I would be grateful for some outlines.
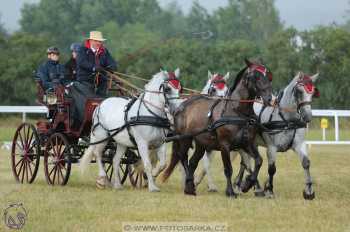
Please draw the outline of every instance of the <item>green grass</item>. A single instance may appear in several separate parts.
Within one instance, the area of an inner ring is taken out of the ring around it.
[[[350,231],[350,199],[349,195],[350,179],[350,155],[346,146],[311,146],[311,170],[315,183],[316,199],[310,202],[302,199],[302,190],[304,186],[304,175],[297,156],[291,152],[280,154],[277,161],[277,173],[275,179],[276,199],[258,199],[254,197],[252,192],[242,195],[237,199],[229,199],[224,196],[225,183],[220,156],[216,155],[214,159],[213,172],[214,179],[219,188],[219,193],[210,193],[206,191],[206,180],[199,188],[197,197],[184,196],[181,186],[179,170],[176,171],[166,184],[157,183],[162,191],[158,193],[150,193],[145,189],[133,189],[127,181],[123,190],[115,190],[111,189],[99,190],[95,188],[95,178],[97,174],[96,165],[92,164],[86,176],[81,176],[77,166],[73,167],[71,178],[67,186],[63,187],[53,187],[46,184],[43,174],[43,165],[41,164],[38,177],[33,185],[22,185],[15,183],[10,167],[8,151],[0,151],[0,206],[5,207],[11,203],[22,202],[28,212],[28,218],[23,231],[105,231],[121,231],[122,222],[138,221],[151,222],[177,221],[202,222],[223,222],[228,224],[230,231],[319,231]],[[266,160],[261,171],[260,180],[264,180],[266,176]],[[0,231],[6,231],[5,225],[0,220]],[[239,159],[234,162],[234,171],[237,172]]]

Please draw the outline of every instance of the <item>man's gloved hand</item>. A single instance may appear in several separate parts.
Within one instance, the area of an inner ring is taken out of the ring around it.
[[[95,68],[95,72],[97,72],[101,73],[105,71],[101,66],[96,66]]]
[[[112,72],[116,70],[112,67],[108,66],[104,69],[107,71]]]
[[[54,93],[54,88],[49,88],[45,91],[47,95],[49,93]]]
[[[74,82],[70,82],[66,84],[65,87],[68,88],[72,86],[73,86]]]
[[[52,82],[54,87],[55,89],[58,85],[59,87],[60,81],[57,79],[53,79],[53,80]]]

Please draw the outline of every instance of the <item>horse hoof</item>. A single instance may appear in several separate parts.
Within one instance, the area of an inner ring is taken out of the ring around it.
[[[270,199],[274,199],[275,197],[273,192],[269,190],[264,192],[265,198]]]
[[[254,182],[248,179],[246,179],[242,184],[241,190],[243,193],[247,193],[254,185]]]
[[[123,189],[123,186],[119,184],[120,185],[114,184],[113,187],[114,189],[119,190]]]
[[[260,191],[255,191],[254,193],[255,197],[265,197],[265,192],[262,190],[258,190]]]
[[[231,198],[236,199],[238,195],[233,191],[226,191],[226,196]]]
[[[99,189],[105,189],[107,184],[107,182],[106,177],[100,176],[102,177],[98,177],[96,181],[96,187]]]
[[[208,188],[208,192],[213,192],[211,193],[218,192],[217,188]]]
[[[218,192],[218,188],[214,185],[208,185],[208,192]]]
[[[315,197],[315,192],[313,192],[310,194],[306,193],[304,189],[303,194],[303,196],[305,200],[313,200]]]
[[[184,194],[187,195],[196,196],[196,192],[194,191],[186,191],[185,189]]]
[[[188,195],[196,195],[196,190],[195,186],[193,182],[187,182],[185,186],[185,188],[184,193]]]

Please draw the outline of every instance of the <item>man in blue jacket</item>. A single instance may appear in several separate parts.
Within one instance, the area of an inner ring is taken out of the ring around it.
[[[90,37],[85,42],[83,46],[79,50],[77,58],[77,81],[93,89],[96,87],[96,95],[102,97],[106,97],[107,93],[107,77],[104,70],[115,70],[117,67],[116,61],[112,57],[107,49],[103,45],[104,39],[101,32],[97,31],[90,31]]]
[[[36,74],[39,79],[41,80],[44,90],[47,91],[53,90],[54,87],[60,84],[65,84],[66,80],[65,79],[65,67],[61,64],[59,62],[59,57],[60,53],[57,47],[49,47],[47,50],[47,54],[48,60],[44,63],[40,65]]]
[[[115,70],[117,66],[116,61],[112,57],[107,49],[103,45],[104,39],[101,32],[95,31],[90,32],[90,36],[79,49],[76,61],[77,79],[71,87],[71,95],[74,101],[76,116],[75,122],[73,127],[79,127],[84,117],[84,112],[86,100],[87,98],[98,97],[107,98],[107,85],[108,81],[105,70]]]

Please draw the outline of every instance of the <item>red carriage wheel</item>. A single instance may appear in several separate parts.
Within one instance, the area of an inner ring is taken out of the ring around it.
[[[22,183],[31,183],[35,180],[37,173],[40,161],[40,154],[41,154],[39,137],[35,127],[31,124],[27,123],[22,123],[16,130],[12,145],[11,159],[12,169],[15,178],[17,182]]]
[[[121,182],[121,184],[124,184],[128,176],[129,165],[127,164],[120,163],[119,172],[119,178]],[[108,162],[105,162],[104,164],[104,168],[106,172],[108,180],[111,182],[113,177],[114,169],[112,163]]]
[[[141,159],[139,161],[134,164],[129,165],[129,169],[128,172],[130,181],[133,187],[138,188],[142,188],[147,186],[147,177],[143,169],[143,167]]]
[[[53,185],[65,185],[68,181],[70,175],[71,167],[71,160],[72,152],[74,152],[73,148],[69,143],[65,135],[61,133],[56,133],[51,135],[47,142],[44,155],[44,163],[45,173],[46,179],[48,184]]]

